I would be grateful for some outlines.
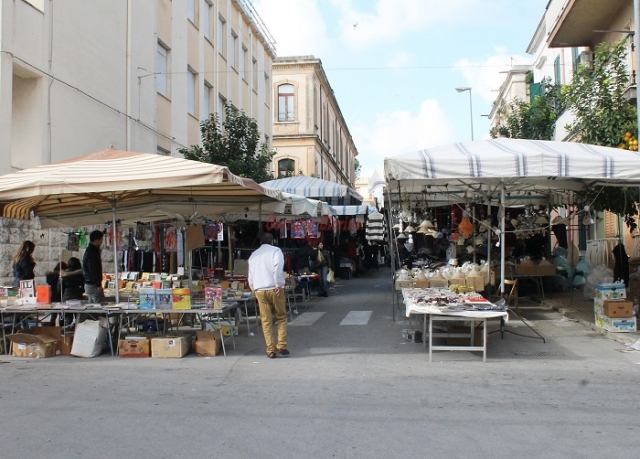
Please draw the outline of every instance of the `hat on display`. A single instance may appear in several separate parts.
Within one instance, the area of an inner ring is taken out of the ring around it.
[[[401,233],[397,236],[397,240],[406,240],[407,238],[407,237],[404,233]]]

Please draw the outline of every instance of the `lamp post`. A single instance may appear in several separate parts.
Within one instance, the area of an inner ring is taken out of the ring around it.
[[[455,87],[456,91],[460,93],[462,92],[469,91],[470,115],[471,139],[472,141],[474,140],[473,119],[472,99],[471,94],[472,88],[470,87]]]

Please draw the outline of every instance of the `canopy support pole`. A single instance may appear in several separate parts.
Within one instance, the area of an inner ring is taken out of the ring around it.
[[[506,242],[505,234],[506,204],[505,188],[504,181],[502,181],[501,188],[500,200],[501,210],[501,229],[500,238],[501,260],[500,271],[501,281],[500,288],[501,296],[504,296],[505,290],[504,278],[505,276],[505,260],[506,256],[505,249],[505,240]]]
[[[487,216],[486,220],[490,222],[489,226],[486,231],[487,231],[487,263],[488,267],[487,278],[487,284],[491,289],[491,261],[492,239],[491,214],[491,195],[489,198],[487,205]]]
[[[391,286],[392,304],[392,316],[394,323],[395,321],[396,305],[397,293],[395,289],[395,270],[396,272],[395,263],[395,243],[396,241],[394,233],[392,223],[391,212],[391,202],[390,193],[388,187],[385,187],[388,203],[388,216],[387,220],[389,240],[389,247],[390,263],[392,278]]]
[[[116,203],[115,192],[112,192],[112,223],[113,239],[112,243],[113,245],[114,267],[115,294],[115,300],[116,304],[119,304],[119,300],[118,265],[117,228],[116,211]]]

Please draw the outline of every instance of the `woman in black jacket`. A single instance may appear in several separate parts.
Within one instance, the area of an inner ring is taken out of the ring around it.
[[[33,256],[35,249],[35,245],[32,241],[28,240],[23,242],[18,250],[15,254],[12,262],[14,278],[13,287],[20,287],[20,280],[33,280],[35,276],[34,272],[35,264]]]

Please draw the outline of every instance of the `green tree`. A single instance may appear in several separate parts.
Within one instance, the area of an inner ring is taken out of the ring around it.
[[[361,165],[358,159],[356,158],[354,158],[354,173],[356,178],[358,178],[360,176],[361,170]]]
[[[256,121],[227,103],[224,108],[225,112],[225,118],[221,124],[217,113],[211,114],[207,120],[201,122],[200,127],[202,146],[193,145],[189,148],[178,149],[186,159],[194,160],[228,167],[231,172],[242,177],[250,178],[259,183],[273,179],[270,169],[275,151],[270,151],[266,143],[260,143],[260,134]]]
[[[565,86],[562,91],[562,96],[567,108],[575,114],[575,122],[566,127],[578,142],[612,147],[628,147],[629,133],[637,137],[637,111],[635,106],[629,103],[625,96],[630,80],[628,66],[626,45],[624,40],[613,44],[601,43],[594,53],[592,65],[581,64],[575,73],[571,84]],[[607,210],[623,216],[627,225],[633,230],[636,226],[633,216],[637,214],[638,191],[636,187],[606,187],[589,189],[580,193],[579,197],[586,204],[597,210]]]
[[[552,140],[554,132],[555,124],[559,115],[562,111],[562,104],[558,87],[550,84],[550,79],[546,80],[540,83],[544,91],[540,94],[536,95],[530,103],[520,100],[513,101],[509,106],[504,124],[491,129],[490,134],[492,138],[501,137],[524,139]]]

